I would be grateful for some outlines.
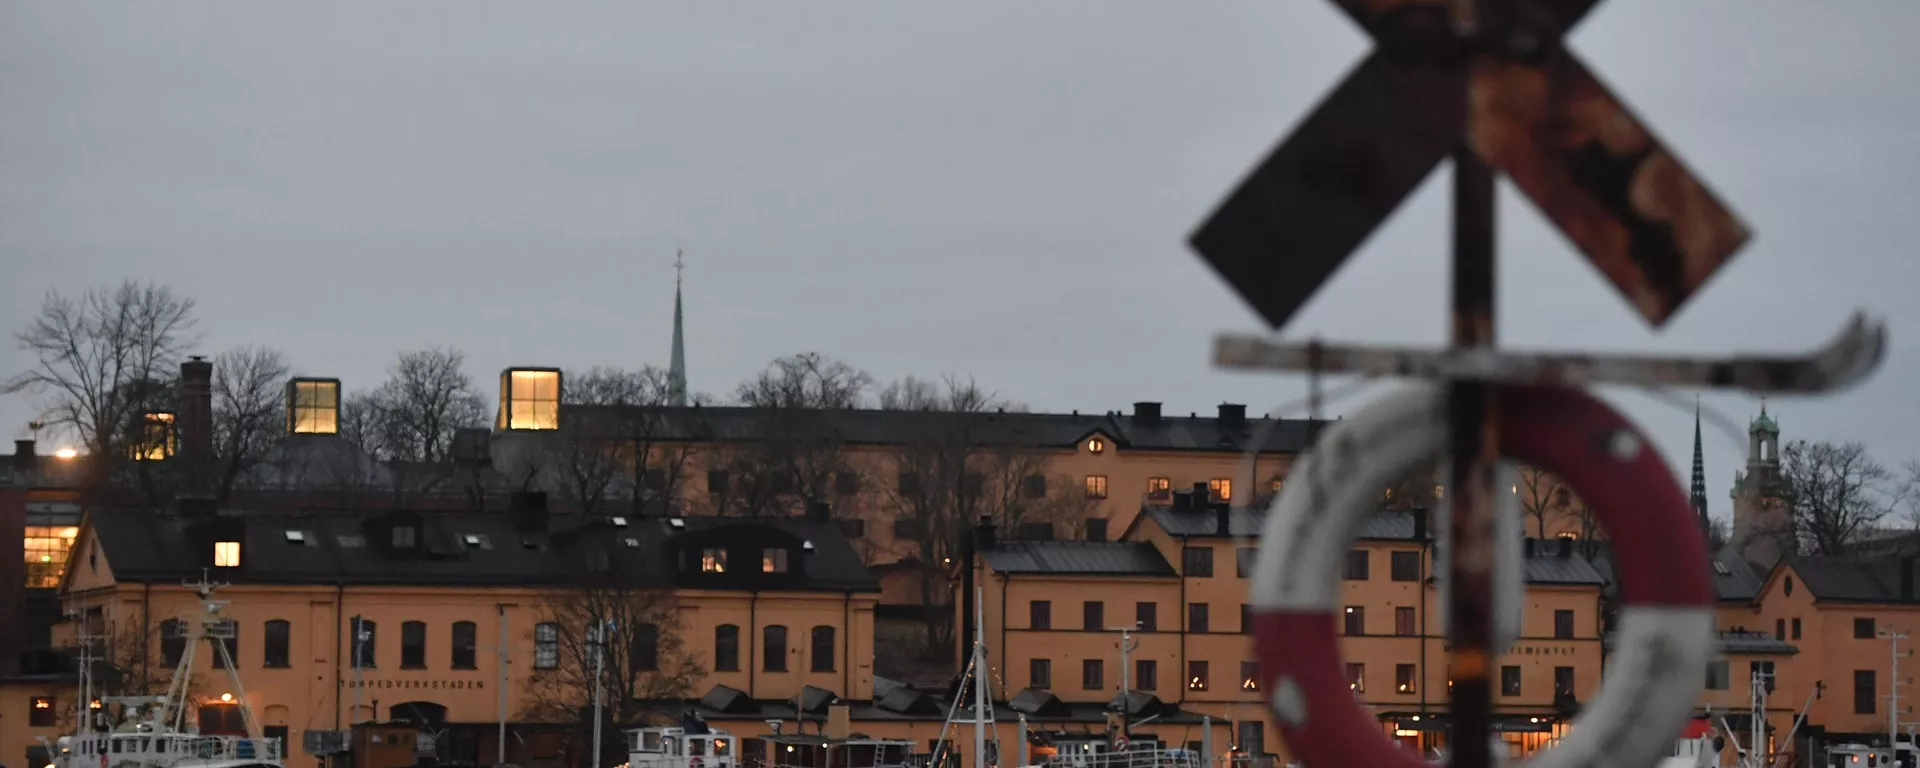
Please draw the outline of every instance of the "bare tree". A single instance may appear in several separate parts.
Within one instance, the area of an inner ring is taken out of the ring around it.
[[[364,414],[366,422],[354,437],[383,460],[430,463],[448,460],[455,433],[462,428],[483,427],[486,423],[486,400],[464,369],[464,354],[450,348],[430,347],[402,354],[385,382],[353,406]]]
[[[649,501],[659,500],[671,506],[678,502],[693,451],[678,429],[684,417],[671,405],[668,373],[652,366],[636,370],[596,367],[567,379],[563,394],[565,404],[572,407],[564,416],[564,428],[543,441],[536,459],[548,481],[587,514],[603,514],[618,497],[628,498],[638,514]]]
[[[1793,441],[1780,454],[1779,470],[1794,531],[1811,555],[1840,556],[1864,534],[1869,533],[1900,504],[1903,491],[1895,485],[1891,471],[1866,454],[1863,444]]]
[[[218,502],[224,506],[230,500],[234,487],[286,432],[283,399],[290,371],[278,350],[243,346],[222,353],[214,359],[213,400],[213,426],[218,465]]]
[[[156,390],[140,383],[172,380],[182,352],[197,341],[193,328],[193,300],[177,296],[165,286],[128,280],[113,288],[90,289],[77,297],[48,292],[37,317],[15,337],[23,349],[35,355],[36,366],[7,380],[4,393],[27,391],[46,396],[45,418],[49,424],[74,432],[89,455],[89,485],[105,481],[126,454],[127,425],[137,423],[147,411],[172,410],[171,403],[158,401]]]
[[[739,385],[734,395],[740,405],[754,409],[755,435],[708,454],[708,469],[727,481],[711,499],[719,514],[780,515],[792,513],[794,501],[804,505],[828,503],[841,476],[857,477],[844,459],[848,440],[840,428],[847,410],[858,408],[873,380],[867,373],[813,352],[778,358],[757,376]]]
[[[892,527],[892,555],[917,566],[928,650],[946,648],[952,642],[951,612],[938,609],[947,595],[946,583],[952,559],[960,554],[963,539],[977,520],[985,516],[1014,536],[1076,530],[1098,502],[1070,478],[1050,473],[1051,456],[1039,447],[1019,444],[992,430],[992,417],[1004,409],[1020,410],[969,379],[950,377],[938,383],[910,378],[893,383],[882,392],[882,403],[911,413],[900,413],[901,422],[912,425],[889,457],[899,479],[884,485],[878,510]]]
[[[615,723],[633,722],[641,716],[643,700],[684,698],[694,694],[694,685],[706,674],[703,659],[683,643],[679,608],[670,590],[646,588],[631,573],[589,571],[573,584],[548,591],[544,598],[540,622],[532,629],[534,658],[521,718],[543,722],[570,722],[589,726],[596,678],[596,653],[605,648],[598,662],[605,716]],[[608,757],[624,754],[616,743],[622,738],[617,728],[604,728]],[[605,627],[604,634],[597,634],[594,627]]]

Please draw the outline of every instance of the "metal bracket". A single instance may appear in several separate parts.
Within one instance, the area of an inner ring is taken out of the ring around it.
[[[1803,356],[1741,355],[1718,359],[1676,356],[1531,353],[1472,348],[1434,350],[1405,347],[1278,342],[1247,334],[1220,334],[1214,339],[1214,364],[1227,369],[1472,380],[1511,384],[1690,386],[1731,388],[1753,393],[1821,394],[1845,390],[1863,381],[1884,359],[1888,331],[1883,323],[1856,312],[1845,329],[1825,345]]]

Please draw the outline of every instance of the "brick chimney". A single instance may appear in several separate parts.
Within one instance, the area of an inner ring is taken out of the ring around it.
[[[1134,425],[1142,427],[1154,427],[1159,426],[1161,419],[1161,404],[1157,402],[1140,401],[1135,403],[1131,421]]]
[[[25,485],[33,485],[33,476],[37,468],[37,463],[36,441],[32,439],[20,439],[15,441],[15,449],[12,461],[12,470],[18,484]]]
[[[181,510],[187,513],[210,513],[214,510],[212,398],[212,364],[200,356],[193,356],[181,364],[179,416],[176,424],[180,442],[181,483],[178,498]]]

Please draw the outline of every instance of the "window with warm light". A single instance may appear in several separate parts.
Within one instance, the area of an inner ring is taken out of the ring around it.
[[[723,549],[702,549],[701,569],[702,573],[725,573],[727,564],[727,552]]]
[[[780,548],[769,548],[763,550],[762,569],[763,573],[786,573],[788,569],[788,550]]]
[[[1188,661],[1187,689],[1191,691],[1206,691],[1209,687],[1209,666],[1207,661]]]
[[[295,378],[287,384],[287,405],[288,431],[293,434],[333,435],[338,433],[340,397],[340,381],[336,379],[321,379]]]
[[[131,450],[133,459],[140,461],[155,461],[167,459],[175,453],[175,414],[168,412],[149,412],[144,415],[138,440]]]
[[[1103,499],[1107,498],[1108,477],[1104,475],[1087,475],[1085,479],[1085,497],[1089,499]]]
[[[1147,482],[1147,493],[1152,494],[1160,494],[1170,492],[1170,478],[1166,477],[1150,477]]]
[[[1209,494],[1212,499],[1218,501],[1229,501],[1232,497],[1232,480],[1227,478],[1214,478],[1208,481]]]
[[[561,388],[561,372],[556,369],[510,369],[502,373],[500,395],[501,401],[497,427],[509,430],[553,430],[559,427],[559,408]]]
[[[1106,448],[1106,443],[1104,439],[1096,437],[1088,440],[1086,446],[1089,453],[1098,455],[1103,453]]]
[[[1346,663],[1345,668],[1345,676],[1349,681],[1350,689],[1355,692],[1364,693],[1366,689],[1365,672],[1365,665],[1361,663]]]
[[[239,567],[241,556],[241,546],[239,541],[222,541],[214,543],[214,567]]]
[[[24,530],[24,558],[26,586],[30,588],[51,588],[58,587],[67,565],[78,528],[70,526],[26,526]]]
[[[1403,694],[1411,694],[1416,692],[1416,666],[1412,664],[1395,664],[1395,692]]]
[[[1258,691],[1260,688],[1256,661],[1241,661],[1242,691]]]
[[[59,714],[52,696],[41,696],[31,698],[28,723],[32,727],[50,727],[56,725]]]

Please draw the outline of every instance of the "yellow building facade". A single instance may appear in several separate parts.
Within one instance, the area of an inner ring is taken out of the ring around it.
[[[159,694],[186,646],[184,628],[202,609],[195,581],[212,580],[232,637],[225,640],[243,687],[230,683],[210,645],[197,649],[193,695],[203,718],[228,697],[248,702],[267,731],[298,751],[307,731],[339,732],[361,722],[403,719],[446,724],[570,720],[587,699],[582,688],[586,626],[603,617],[629,626],[613,630],[612,667],[631,672],[630,698],[693,698],[721,686],[761,700],[789,699],[811,689],[863,700],[873,688],[873,610],[878,586],[832,523],[806,520],[741,521],[619,518],[556,521],[525,507],[513,516],[438,512],[201,518],[144,511],[96,510],[82,524],[61,591],[77,620],[60,629],[64,645],[87,633],[123,685],[104,694]],[[8,684],[0,710],[0,753],[14,759],[37,741],[71,731],[78,690],[68,681]],[[41,703],[61,716],[41,716]]]
[[[1262,515],[1178,494],[1170,506],[1146,508],[1115,542],[1008,541],[992,531],[982,531],[982,558],[974,581],[981,586],[985,641],[1012,689],[1044,689],[1068,701],[1106,701],[1124,685],[1181,708],[1206,713],[1232,723],[1235,746],[1252,754],[1286,754],[1269,715],[1246,629],[1248,586]],[[1387,511],[1377,514],[1345,562],[1342,648],[1356,697],[1380,718],[1382,731],[1417,749],[1444,748],[1449,679],[1441,603],[1432,575],[1432,545],[1422,513]],[[1565,540],[1530,540],[1526,546],[1526,617],[1519,641],[1501,657],[1496,674],[1497,726],[1516,756],[1529,754],[1563,731],[1574,710],[1598,687],[1602,671],[1601,574]],[[1122,661],[1120,629],[1128,629],[1130,649]]]

